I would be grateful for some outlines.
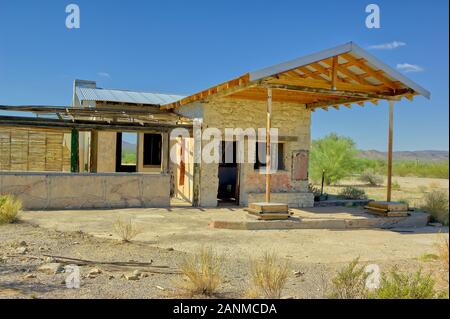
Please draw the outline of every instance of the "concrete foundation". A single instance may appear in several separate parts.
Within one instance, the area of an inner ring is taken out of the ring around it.
[[[158,207],[170,207],[170,176],[166,174],[121,174],[117,173],[111,174],[76,174],[54,173],[2,173],[0,175],[0,194],[4,195],[8,194],[18,197],[22,202],[24,210],[72,209],[103,208]]]

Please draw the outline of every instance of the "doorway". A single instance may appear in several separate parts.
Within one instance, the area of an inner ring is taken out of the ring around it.
[[[217,200],[218,198],[218,205],[239,205],[239,167],[237,162],[236,151],[237,142],[229,142],[223,141],[221,146],[221,154],[220,161],[218,169],[218,176],[219,182]]]

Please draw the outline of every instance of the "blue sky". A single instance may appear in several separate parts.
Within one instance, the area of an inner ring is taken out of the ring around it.
[[[405,73],[412,79],[432,92],[431,101],[419,96],[413,103],[403,102],[398,104],[395,114],[395,150],[448,149],[449,70],[448,33],[448,0],[420,1],[362,1],[358,0],[336,1],[193,1],[87,1],[83,0],[61,1],[42,1],[0,0],[0,104],[22,105],[27,104],[67,105],[71,103],[72,81],[76,78],[96,80],[100,87],[129,89],[153,92],[189,94],[248,72],[351,41],[365,48],[378,45],[391,44],[380,48],[370,48],[370,52],[391,66],[409,64],[419,67],[419,71]],[[387,104],[383,103],[378,106],[314,112],[312,120],[312,136],[318,138],[332,132],[352,137],[361,149],[387,150]],[[81,13],[81,29],[70,29],[65,28],[65,7],[70,3],[78,3]],[[381,29],[367,29],[365,7],[371,3],[377,3],[381,9]]]

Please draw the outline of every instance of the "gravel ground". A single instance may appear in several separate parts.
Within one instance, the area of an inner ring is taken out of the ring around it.
[[[150,262],[154,265],[165,265],[178,270],[187,253],[168,248],[161,248],[155,243],[142,242],[120,243],[116,240],[99,238],[80,232],[64,232],[43,228],[23,222],[17,224],[0,226],[0,298],[173,298],[187,298],[186,294],[178,288],[184,279],[178,274],[147,273],[145,267],[132,268],[112,267],[104,265],[81,266],[81,287],[77,289],[67,289],[65,283],[66,273],[46,274],[37,270],[40,266],[51,261],[43,254],[101,261]],[[324,296],[324,291],[335,271],[344,265],[337,263],[301,263],[290,261],[292,270],[283,293],[284,298],[320,298]],[[224,280],[216,297],[221,298],[242,298],[248,286],[249,270],[249,260],[245,255],[240,259],[227,256],[223,263]],[[396,260],[395,264],[404,269],[417,269],[420,263],[416,258],[405,260]],[[131,275],[135,269],[142,273],[137,280],[128,280],[125,276]],[[393,266],[392,262],[376,262],[384,271]],[[95,268],[100,269],[101,274],[89,276],[89,272]]]

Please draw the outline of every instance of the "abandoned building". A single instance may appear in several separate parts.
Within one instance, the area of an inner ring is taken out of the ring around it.
[[[291,207],[313,207],[313,196],[308,190],[308,161],[311,142],[311,113],[318,109],[363,106],[367,103],[378,104],[379,100],[398,101],[403,98],[411,100],[418,94],[430,98],[429,92],[374,57],[353,43],[348,44],[246,74],[189,96],[159,94],[97,88],[96,82],[74,80],[72,106],[0,106],[0,111],[31,112],[36,116],[0,116],[0,193],[16,195],[22,199],[25,208],[34,209],[147,207],[169,207],[173,197],[195,206],[212,207],[225,203],[244,205],[257,201],[264,201],[265,177],[259,170],[263,163],[223,163],[196,163],[182,160],[175,163],[170,160],[169,152],[174,146],[181,158],[186,143],[192,152],[186,158],[192,158],[195,152],[201,151],[201,138],[193,136],[170,140],[170,132],[176,128],[185,128],[192,131],[193,119],[201,119],[203,128],[265,128],[267,123],[267,104],[271,105],[271,127],[278,128],[277,155],[277,172],[271,175],[270,191],[273,200],[286,203]],[[130,144],[134,147],[135,159],[124,161]],[[125,136],[131,136],[136,143],[127,143]],[[264,141],[258,141],[257,148],[264,148]]]

